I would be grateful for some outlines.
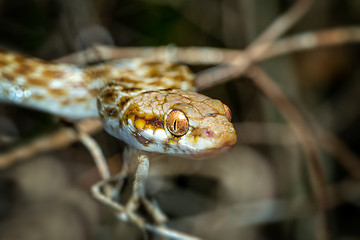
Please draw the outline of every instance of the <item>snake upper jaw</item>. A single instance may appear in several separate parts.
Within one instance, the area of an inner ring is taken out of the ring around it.
[[[206,149],[198,150],[196,154],[192,157],[190,158],[199,159],[208,159],[213,158],[231,151],[232,148],[236,145],[237,139],[236,134],[234,133],[225,133],[221,138],[221,142],[216,146],[210,149]]]

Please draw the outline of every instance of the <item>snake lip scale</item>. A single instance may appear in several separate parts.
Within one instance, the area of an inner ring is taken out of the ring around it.
[[[68,120],[73,121],[91,117],[100,118],[106,131],[111,135],[138,149],[153,152],[167,153],[192,158],[202,158],[212,156],[229,151],[236,143],[236,134],[231,121],[230,109],[221,102],[198,93],[194,92],[194,76],[186,66],[167,62],[152,61],[138,58],[109,61],[105,63],[89,66],[83,66],[54,63],[0,49],[0,101],[12,103],[48,112],[62,117]]]

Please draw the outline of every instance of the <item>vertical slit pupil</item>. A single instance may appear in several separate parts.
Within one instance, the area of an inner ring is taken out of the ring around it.
[[[177,119],[174,120],[173,128],[176,132],[177,130]]]

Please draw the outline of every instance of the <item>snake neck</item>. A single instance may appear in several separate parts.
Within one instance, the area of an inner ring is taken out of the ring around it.
[[[2,50],[0,52],[0,100],[7,102],[14,103],[22,106],[36,109],[54,114],[70,120],[75,120],[88,117],[97,117],[96,101],[96,97],[100,89],[101,84],[92,81],[91,77],[85,72],[83,67],[67,64],[58,64]]]

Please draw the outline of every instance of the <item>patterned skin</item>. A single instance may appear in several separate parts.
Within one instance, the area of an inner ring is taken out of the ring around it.
[[[100,117],[106,131],[117,138],[122,140],[131,146],[146,151],[176,154],[196,158],[212,155],[228,151],[236,142],[236,133],[230,121],[230,111],[227,106],[216,100],[194,92],[193,80],[194,76],[186,66],[171,63],[147,61],[142,59],[134,59],[110,61],[105,63],[86,67],[67,64],[58,64],[0,50],[0,101],[5,101],[45,111],[62,117],[72,121],[90,117]]]

